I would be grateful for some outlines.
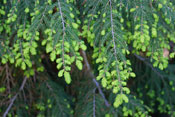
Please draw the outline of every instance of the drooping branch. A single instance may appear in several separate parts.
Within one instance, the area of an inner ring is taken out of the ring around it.
[[[163,75],[160,74],[151,64],[144,60],[146,59],[136,54],[133,55],[137,56],[135,57],[142,61],[152,69],[159,77],[163,79],[164,78]]]
[[[100,94],[104,100],[105,102],[105,104],[108,108],[110,105],[106,99],[104,94],[99,84],[96,80],[97,79],[93,78],[93,82],[94,82],[98,89]]]
[[[6,117],[9,111],[13,105],[15,100],[16,100],[17,97],[23,89],[27,80],[27,77],[25,77],[18,92],[17,92],[15,96],[14,96],[10,99],[10,103],[8,107],[3,115],[3,117]]]
[[[83,51],[81,52],[85,63],[86,68],[87,66],[87,71],[85,72],[89,72],[88,73],[93,80],[93,81],[98,89],[100,94],[104,100],[105,102],[105,104],[108,108],[110,105],[106,98],[105,97],[105,96],[98,82],[97,82],[95,77],[93,73],[92,72],[91,67],[90,69],[90,65],[87,59],[87,57],[85,51],[81,50]]]
[[[65,22],[63,16],[62,9],[61,8],[61,4],[59,0],[58,0],[58,4],[59,10],[61,17],[62,25],[63,35],[62,39],[63,37],[62,42],[62,54],[63,66],[65,70],[64,56],[64,45],[65,31]]]
[[[110,15],[111,23],[111,27],[112,39],[114,47],[113,46],[114,51],[114,55],[116,62],[118,60],[117,55],[116,46],[114,32],[114,27],[113,20],[112,7],[112,2],[113,1],[109,0],[110,4]],[[118,76],[118,80],[120,84],[119,83],[121,90],[120,88],[121,92],[122,93],[123,93],[122,88],[121,80],[118,66],[116,65],[117,74]]]
[[[62,23],[63,33],[63,37],[64,39],[65,29],[65,21],[64,20],[62,11],[60,1],[58,0],[58,4],[59,10],[61,17]]]

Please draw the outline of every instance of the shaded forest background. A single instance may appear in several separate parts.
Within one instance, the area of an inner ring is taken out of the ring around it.
[[[139,0],[135,1],[123,0],[37,0],[1,0],[0,3],[0,95],[0,116],[7,117],[89,117],[149,117],[171,117],[175,116],[175,61],[174,57],[175,53],[174,49],[175,35],[174,31],[175,11],[175,1],[171,0],[164,1],[162,0]],[[102,71],[105,74],[101,75]]]

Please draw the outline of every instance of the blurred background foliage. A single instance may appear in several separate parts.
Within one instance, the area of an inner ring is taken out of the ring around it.
[[[1,0],[0,3],[0,95],[0,116],[7,117],[108,117],[175,117],[175,66],[174,57],[175,53],[174,49],[175,35],[174,29],[175,13],[175,1],[171,0],[135,0],[131,1],[127,0]]]

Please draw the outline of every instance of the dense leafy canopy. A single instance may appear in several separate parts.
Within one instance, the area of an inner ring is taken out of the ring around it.
[[[175,1],[171,0],[1,0],[0,3],[0,101],[0,114],[4,117],[8,116],[25,117],[31,116],[44,117],[50,116],[54,117],[75,116],[96,116],[100,117],[104,116],[109,117],[123,116],[146,117],[155,114],[167,114],[175,117],[175,92],[175,65],[174,60],[175,52],[174,48],[175,40]]]

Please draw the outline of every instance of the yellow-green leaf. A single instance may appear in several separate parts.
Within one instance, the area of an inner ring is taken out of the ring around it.
[[[76,60],[76,65],[80,71],[81,69],[82,71],[83,66],[81,62],[82,61]]]
[[[22,62],[21,67],[24,71],[26,68],[26,66],[25,62]]]
[[[57,69],[60,69],[62,67],[63,63],[62,62],[57,65]]]
[[[107,82],[106,78],[103,78],[101,82],[103,87],[106,87],[107,86]]]
[[[28,13],[29,12],[29,8],[28,7],[25,9],[25,13]]]
[[[53,49],[51,45],[49,44],[47,44],[46,49],[46,53],[48,53],[52,51]]]
[[[136,77],[135,73],[131,72],[133,73],[130,73],[131,78],[132,77]]]
[[[71,18],[74,18],[75,17],[73,13],[70,13]]]
[[[128,97],[124,94],[122,94],[122,97],[125,102],[128,103],[129,101]]]
[[[64,72],[64,70],[60,70],[58,74],[58,77],[62,77]]]
[[[136,9],[137,8],[132,8],[131,7],[130,12],[134,12]]]
[[[163,7],[162,4],[159,3],[158,6],[159,10],[160,9]]]
[[[105,34],[105,30],[102,30],[101,33],[102,36],[106,35]]]
[[[56,58],[56,52],[54,50],[50,55],[51,62],[52,60],[53,62]]]
[[[103,13],[103,17],[106,17],[106,13]]]
[[[85,51],[87,49],[86,45],[82,44],[80,46],[82,49],[83,50]]]
[[[73,28],[78,29],[78,24],[76,23],[72,23]]]
[[[175,53],[171,53],[170,56],[170,58],[174,58],[175,54]]]
[[[69,72],[64,72],[64,77],[67,84],[70,84],[71,83],[71,79],[70,74]]]

